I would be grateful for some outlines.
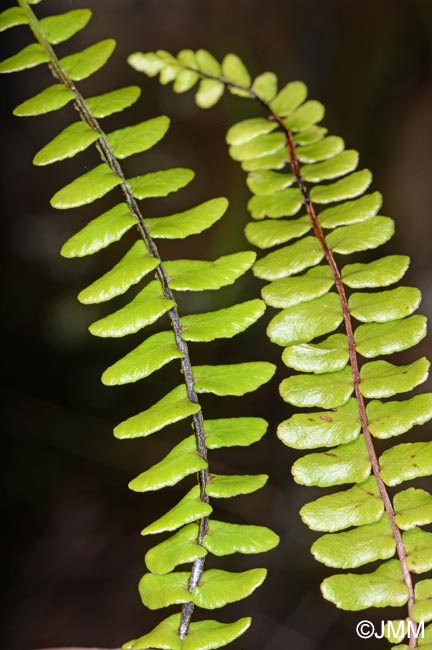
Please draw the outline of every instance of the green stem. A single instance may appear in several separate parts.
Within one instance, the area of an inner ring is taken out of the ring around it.
[[[29,26],[38,42],[45,50],[50,58],[50,67],[53,74],[64,86],[74,93],[75,106],[82,120],[96,132],[99,136],[96,144],[102,159],[109,167],[113,173],[122,180],[120,187],[131,214],[136,220],[141,236],[145,243],[150,255],[159,261],[156,274],[161,284],[164,297],[173,302],[174,306],[168,312],[174,334],[177,347],[183,355],[181,361],[181,368],[187,390],[188,399],[193,403],[199,404],[188,346],[182,334],[182,327],[175,297],[169,286],[168,278],[156,245],[146,225],[144,218],[134,197],[132,189],[126,178],[121,166],[100,125],[89,109],[84,98],[62,67],[37,18],[26,0],[17,0],[18,4],[22,8],[29,20]],[[193,428],[195,433],[197,452],[203,460],[208,461],[205,430],[202,408],[192,416]],[[180,638],[184,639],[188,631],[194,607],[192,601],[183,605],[179,633]],[[197,586],[204,570],[204,558],[200,558],[193,563],[188,586],[189,593]],[[209,499],[206,490],[209,480],[209,472],[206,467],[198,472],[198,480],[201,500],[208,503]],[[204,517],[198,523],[197,544],[202,546],[203,539],[208,531],[208,518]]]

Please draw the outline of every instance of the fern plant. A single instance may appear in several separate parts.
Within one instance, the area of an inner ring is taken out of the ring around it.
[[[140,331],[155,323],[161,323],[162,330],[143,338],[143,342],[104,372],[102,379],[106,385],[127,384],[147,377],[176,359],[181,375],[176,386],[156,403],[116,426],[114,435],[122,440],[149,436],[178,421],[189,421],[192,431],[163,458],[131,481],[130,488],[138,492],[156,491],[196,474],[196,481],[171,510],[144,528],[143,535],[170,534],[166,539],[152,547],[146,555],[147,571],[139,585],[142,602],[152,610],[180,604],[182,612],[170,615],[152,631],[123,645],[126,650],[161,648],[196,650],[219,647],[229,643],[249,628],[249,617],[225,624],[214,620],[192,621],[195,605],[209,611],[249,596],[263,581],[267,571],[262,567],[237,573],[204,567],[207,555],[251,554],[269,550],[278,544],[278,536],[265,527],[226,523],[212,518],[213,500],[256,492],[266,483],[267,475],[216,475],[209,470],[208,450],[238,445],[247,446],[261,439],[268,425],[261,417],[204,419],[199,397],[202,393],[237,396],[253,391],[269,380],[275,371],[272,364],[258,361],[214,366],[192,365],[189,344],[233,337],[260,319],[266,306],[259,298],[207,313],[180,315],[177,292],[215,290],[232,283],[249,270],[255,259],[255,253],[248,251],[223,256],[213,261],[184,259],[162,260],[155,242],[159,239],[180,240],[205,231],[223,216],[228,204],[225,198],[215,198],[181,213],[149,218],[137,201],[152,197],[163,197],[188,185],[194,176],[192,170],[182,168],[159,170],[129,179],[122,160],[150,149],[163,138],[170,124],[164,115],[106,133],[99,120],[129,107],[139,98],[139,87],[125,87],[86,100],[75,83],[91,76],[108,61],[116,44],[111,38],[59,59],[52,46],[68,40],[88,23],[92,13],[84,8],[38,20],[31,7],[40,0],[18,0],[18,5],[0,13],[0,29],[23,25],[29,26],[35,41],[0,64],[0,72],[7,73],[47,63],[57,81],[15,108],[17,116],[42,116],[73,102],[79,117],[35,155],[35,165],[46,165],[69,158],[95,144],[102,162],[55,193],[50,203],[54,208],[67,209],[90,204],[116,188],[120,193],[111,209],[93,219],[63,245],[62,254],[70,258],[93,254],[119,240],[129,229],[136,228],[136,242],[118,263],[80,292],[79,298],[82,303],[104,303],[124,294],[138,284],[139,290],[125,304],[92,324],[89,330],[98,337],[121,337]],[[176,571],[180,565],[187,565],[186,570]]]
[[[312,530],[325,533],[312,544],[313,556],[333,569],[356,569],[377,561],[377,567],[370,572],[337,573],[322,581],[323,596],[344,610],[407,605],[407,623],[386,630],[390,641],[398,644],[408,635],[408,644],[396,645],[397,650],[418,647],[431,648],[432,625],[420,636],[418,625],[432,620],[432,579],[416,579],[432,569],[432,533],[421,528],[432,522],[432,495],[424,489],[409,487],[392,495],[391,489],[409,480],[432,475],[432,442],[410,442],[383,446],[382,441],[405,434],[415,425],[424,423],[432,418],[432,394],[419,394],[400,401],[386,399],[412,391],[426,379],[429,365],[425,357],[401,366],[380,358],[411,348],[425,338],[426,318],[414,314],[422,297],[416,288],[405,286],[387,289],[401,280],[409,265],[407,256],[393,255],[343,265],[339,256],[368,251],[386,243],[394,233],[394,220],[379,214],[383,199],[378,192],[367,193],[373,177],[368,169],[356,171],[360,156],[320,125],[325,109],[319,101],[307,100],[307,87],[301,82],[290,82],[279,91],[275,74],[267,72],[253,80],[243,62],[236,55],[228,54],[220,64],[209,52],[184,50],[175,55],[162,51],[132,54],[128,60],[134,68],[150,76],[160,75],[161,83],[173,82],[174,92],[183,92],[199,84],[195,97],[197,105],[206,109],[217,103],[226,88],[235,95],[254,100],[265,115],[241,121],[230,128],[227,135],[230,156],[247,172],[247,186],[253,195],[247,206],[253,220],[245,229],[247,240],[260,249],[274,249],[254,263],[254,276],[268,282],[261,291],[266,304],[281,311],[271,319],[267,330],[270,340],[283,348],[282,361],[293,372],[279,384],[283,401],[302,410],[279,424],[278,435],[284,444],[299,450],[325,449],[300,457],[291,468],[295,481],[305,486],[332,487],[354,484],[302,506],[301,517]]]

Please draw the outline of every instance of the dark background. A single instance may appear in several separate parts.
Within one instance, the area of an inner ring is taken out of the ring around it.
[[[12,108],[52,82],[46,66],[2,78],[2,175],[3,339],[4,410],[2,414],[4,558],[6,569],[2,648],[22,650],[61,645],[116,646],[149,630],[163,616],[142,609],[135,586],[143,572],[143,554],[151,542],[139,536],[140,529],[175,503],[185,491],[185,483],[156,495],[137,495],[127,490],[127,481],[161,457],[185,432],[183,425],[141,441],[119,442],[110,433],[116,423],[150,405],[173,385],[173,364],[152,379],[131,386],[111,388],[100,385],[99,376],[106,367],[140,341],[140,335],[124,340],[98,340],[87,333],[88,324],[110,310],[109,306],[84,307],[76,301],[76,294],[117,260],[130,238],[90,259],[69,261],[59,257],[60,246],[79,226],[111,206],[112,197],[88,208],[62,213],[49,208],[49,199],[61,186],[98,161],[93,151],[45,169],[31,167],[32,155],[74,118],[70,107],[49,115],[25,120],[11,117]],[[406,281],[423,290],[423,313],[430,313],[432,89],[431,84],[432,6],[429,0],[363,0],[360,4],[343,0],[205,0],[100,0],[88,3],[95,13],[88,28],[58,50],[61,56],[109,36],[118,39],[117,52],[106,67],[79,87],[88,96],[129,84],[141,84],[144,94],[132,110],[103,122],[107,131],[167,112],[173,120],[168,136],[154,151],[131,159],[126,166],[130,175],[172,166],[190,166],[198,173],[193,185],[173,198],[146,202],[143,214],[164,216],[215,196],[228,195],[231,206],[222,224],[199,238],[162,247],[163,256],[206,258],[248,248],[241,231],[246,222],[244,174],[228,157],[223,137],[229,125],[243,116],[258,114],[252,103],[230,96],[208,113],[195,108],[191,93],[179,96],[130,70],[124,59],[135,50],[207,48],[219,58],[231,50],[243,57],[253,75],[273,69],[283,85],[292,78],[305,80],[312,96],[327,105],[326,126],[361,152],[361,164],[374,170],[374,187],[385,194],[383,213],[395,217],[398,232],[384,251],[410,254],[414,259]],[[235,522],[268,524],[283,537],[280,547],[264,557],[232,558],[211,565],[236,569],[264,565],[271,570],[265,585],[250,599],[209,616],[226,620],[252,613],[255,624],[232,648],[273,650],[292,647],[301,650],[385,647],[385,642],[359,641],[354,630],[359,619],[396,617],[404,612],[343,614],[320,598],[319,583],[330,572],[313,560],[308,550],[315,537],[299,520],[298,508],[322,492],[293,485],[289,468],[297,454],[280,445],[275,436],[275,425],[290,413],[277,397],[277,382],[284,376],[277,349],[266,344],[263,332],[270,313],[258,325],[234,340],[191,349],[195,363],[218,363],[269,358],[280,364],[275,380],[252,397],[222,401],[216,397],[202,400],[209,417],[238,414],[266,416],[270,422],[269,436],[253,448],[211,453],[212,470],[221,473],[271,472],[269,484],[260,493],[217,503],[217,517]],[[183,298],[184,311],[204,310],[253,296],[257,286],[250,277],[216,297]],[[7,31],[2,40],[5,59],[31,40],[27,29],[22,27]],[[47,0],[35,8],[40,15],[85,6],[86,2]],[[401,363],[429,352],[425,342],[414,352],[398,356]],[[416,439],[429,435],[425,426]]]

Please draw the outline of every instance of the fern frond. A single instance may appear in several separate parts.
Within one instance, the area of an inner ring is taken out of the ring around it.
[[[263,582],[266,569],[253,569],[237,573],[203,567],[207,554],[255,553],[269,550],[278,544],[278,536],[264,526],[238,526],[208,519],[213,509],[210,500],[251,493],[265,485],[268,476],[226,476],[210,473],[207,450],[236,445],[247,446],[261,439],[268,426],[261,418],[232,418],[204,421],[199,394],[242,396],[269,381],[275,369],[272,364],[258,361],[218,366],[192,365],[188,343],[213,341],[218,338],[230,338],[246,330],[264,314],[265,302],[253,300],[214,311],[183,316],[179,314],[177,292],[215,290],[233,283],[251,268],[257,255],[248,251],[223,256],[215,260],[161,260],[155,239],[181,239],[204,232],[223,216],[228,205],[225,198],[215,198],[180,213],[147,218],[136,201],[152,197],[164,197],[188,185],[195,175],[190,169],[157,170],[129,179],[119,160],[148,151],[164,137],[170,122],[162,115],[105,134],[98,120],[129,107],[139,98],[140,90],[130,86],[85,100],[74,82],[90,77],[108,61],[116,44],[109,38],[59,60],[51,45],[68,40],[88,23],[90,11],[78,10],[37,20],[28,0],[18,0],[18,6],[0,14],[0,28],[29,24],[36,41],[0,64],[0,71],[9,72],[48,63],[58,82],[16,107],[15,115],[43,115],[73,101],[81,119],[71,124],[35,155],[35,165],[47,165],[72,157],[95,144],[102,162],[55,192],[50,205],[61,210],[90,204],[116,189],[122,196],[109,211],[95,218],[65,243],[61,253],[67,257],[88,256],[121,239],[134,225],[138,238],[120,261],[79,293],[79,301],[88,304],[109,302],[138,284],[140,290],[127,302],[91,324],[90,331],[99,337],[122,337],[142,330],[153,323],[163,323],[162,330],[144,338],[142,343],[104,372],[102,381],[108,385],[130,383],[149,376],[167,364],[179,359],[178,385],[145,410],[120,423],[113,431],[118,438],[146,437],[178,421],[189,420],[194,433],[177,443],[164,458],[129,482],[130,489],[141,493],[175,485],[194,473],[198,482],[170,511],[144,528],[143,535],[176,531],[146,554],[148,572],[140,581],[140,593],[144,604],[152,610],[180,603],[182,612],[170,617],[145,636],[123,646],[134,650],[157,647],[196,650],[224,646],[248,629],[250,618],[231,623],[210,621],[191,622],[195,606],[211,610],[247,597]],[[173,569],[184,564],[192,565],[179,573]]]
[[[279,385],[282,398],[294,407],[318,410],[297,413],[280,424],[277,435],[286,444],[297,449],[328,449],[303,456],[293,466],[294,479],[300,484],[324,487],[355,484],[349,488],[315,500],[302,508],[301,517],[310,528],[326,533],[311,546],[314,556],[329,567],[352,570],[380,560],[377,570],[367,573],[339,573],[323,580],[322,595],[343,609],[408,605],[409,648],[416,648],[415,625],[432,619],[432,580],[415,581],[416,576],[432,569],[431,534],[419,527],[432,523],[431,494],[411,487],[396,493],[392,504],[388,488],[432,473],[432,442],[406,442],[380,452],[380,440],[399,436],[432,418],[432,394],[417,395],[402,401],[381,401],[412,390],[426,380],[429,364],[424,358],[402,367],[379,358],[413,347],[426,336],[426,319],[414,314],[420,302],[420,291],[406,286],[383,290],[401,280],[410,262],[406,256],[389,255],[372,261],[344,265],[342,256],[372,250],[386,243],[394,233],[394,220],[380,214],[382,200],[379,192],[367,192],[373,177],[368,169],[357,170],[359,154],[346,148],[343,140],[319,125],[325,111],[321,103],[307,98],[307,87],[301,82],[291,82],[278,91],[276,76],[267,72],[253,80],[238,57],[228,54],[219,66],[201,51],[175,57],[162,51],[146,54],[134,53],[128,60],[133,67],[151,76],[160,73],[161,82],[174,81],[174,90],[182,91],[199,82],[196,104],[212,106],[222,94],[222,86],[232,93],[255,100],[265,112],[264,117],[250,118],[232,126],[226,135],[230,154],[248,173],[246,182],[253,195],[248,205],[253,221],[245,228],[248,241],[262,249],[275,248],[254,263],[254,275],[269,282],[261,291],[266,304],[281,310],[268,325],[269,339],[284,348],[282,360],[293,372]],[[194,74],[187,88],[175,84],[184,69]]]

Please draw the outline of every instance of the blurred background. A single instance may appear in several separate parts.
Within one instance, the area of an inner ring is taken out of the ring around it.
[[[89,335],[87,325],[111,310],[110,306],[82,307],[75,295],[117,261],[132,239],[127,238],[90,259],[66,260],[58,255],[62,243],[82,225],[112,205],[112,195],[85,209],[62,212],[51,210],[48,202],[54,192],[98,161],[95,151],[45,169],[31,167],[32,156],[74,118],[72,108],[29,120],[11,117],[12,108],[53,82],[45,65],[32,71],[2,77],[1,103],[3,311],[3,368],[5,404],[2,415],[4,556],[3,648],[16,650],[65,645],[114,647],[149,630],[162,616],[143,609],[135,587],[144,570],[143,557],[150,544],[138,531],[174,504],[186,490],[186,481],[175,488],[144,496],[128,491],[127,482],[162,457],[185,432],[185,423],[142,441],[120,442],[112,438],[112,427],[150,405],[176,383],[173,363],[151,380],[116,388],[104,387],[99,380],[102,370],[140,342],[140,334],[120,340],[100,340]],[[253,75],[269,70],[277,72],[281,86],[291,79],[305,80],[312,96],[327,106],[325,125],[361,152],[361,163],[374,171],[374,188],[384,192],[383,214],[395,217],[398,232],[384,251],[410,254],[413,259],[406,281],[423,289],[423,313],[431,314],[431,205],[432,89],[431,85],[432,5],[429,0],[364,0],[359,4],[344,0],[205,0],[93,0],[47,0],[35,8],[40,16],[89,5],[95,14],[87,29],[57,49],[61,57],[101,39],[114,36],[119,45],[109,65],[79,86],[86,97],[133,83],[143,86],[142,99],[126,113],[105,120],[106,131],[165,113],[173,120],[167,138],[153,150],[126,162],[129,176],[172,166],[190,167],[196,171],[195,183],[175,196],[143,203],[144,215],[163,216],[222,194],[230,198],[230,209],[220,224],[200,237],[161,247],[163,256],[207,258],[249,248],[241,232],[247,221],[244,173],[228,156],[223,138],[230,123],[259,113],[252,103],[230,95],[208,113],[195,108],[191,92],[180,96],[131,70],[124,61],[131,51],[206,47],[220,58],[229,51],[241,55]],[[204,397],[204,407],[208,416],[257,415],[270,420],[269,435],[254,447],[211,452],[211,470],[220,473],[271,473],[270,481],[262,492],[217,503],[217,518],[240,523],[268,524],[282,536],[281,546],[265,556],[211,560],[212,565],[236,570],[269,565],[268,581],[249,599],[215,614],[226,621],[251,613],[255,619],[251,630],[231,647],[246,650],[292,648],[299,650],[361,649],[366,644],[355,636],[355,624],[364,617],[377,621],[404,615],[404,611],[344,614],[320,598],[319,583],[330,572],[314,561],[308,550],[316,536],[301,523],[297,510],[322,492],[294,485],[289,469],[297,454],[278,443],[274,427],[291,413],[277,396],[277,384],[285,375],[277,349],[266,343],[264,333],[271,309],[261,322],[234,340],[192,347],[194,363],[231,363],[249,358],[274,360],[280,369],[272,382],[251,397],[227,399]],[[182,297],[183,312],[204,311],[254,296],[257,284],[250,276],[216,295]],[[21,26],[2,35],[2,59],[32,41],[27,28]],[[401,364],[431,351],[425,341],[413,352],[397,357]],[[414,432],[417,440],[431,436],[427,426]],[[369,650],[386,646],[382,642],[370,640]]]

